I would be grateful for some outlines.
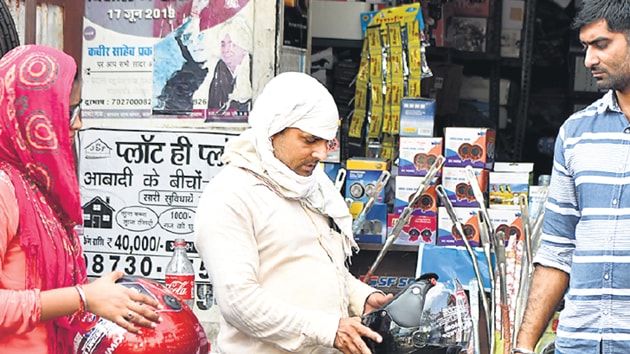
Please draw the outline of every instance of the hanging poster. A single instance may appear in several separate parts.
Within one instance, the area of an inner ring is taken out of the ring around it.
[[[138,276],[163,282],[165,276],[164,271],[172,254],[174,238],[183,237],[188,243],[188,254],[195,268],[196,294],[195,306],[202,311],[212,307],[211,287],[208,275],[194,246],[193,230],[196,207],[205,186],[222,167],[221,158],[226,141],[234,135],[223,133],[213,133],[197,131],[150,131],[103,129],[92,128],[78,131],[78,153],[79,179],[84,220],[81,238],[89,277],[97,277],[115,270],[123,271],[129,276]]]
[[[82,77],[83,81],[83,118],[194,118],[225,121],[246,121],[250,110],[252,97],[253,0],[176,0],[117,2],[88,1],[86,1],[83,35]]]
[[[302,49],[307,49],[308,33],[308,22],[309,0],[284,0],[284,21],[283,44],[286,46],[294,47]]]

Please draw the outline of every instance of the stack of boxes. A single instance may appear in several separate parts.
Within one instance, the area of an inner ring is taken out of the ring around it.
[[[393,212],[388,215],[388,234],[392,230],[400,215],[409,204],[427,174],[438,157],[442,155],[443,147],[443,138],[434,137],[435,100],[423,98],[403,98],[401,105],[400,133],[397,176],[395,176],[395,198]],[[393,244],[414,245],[425,243],[435,244],[437,227],[437,196],[435,190],[435,182],[416,200],[409,220],[395,240]],[[442,172],[438,171],[438,179]]]
[[[440,204],[434,187],[441,183],[472,246],[480,246],[480,231],[478,221],[480,202],[475,197],[467,177],[467,166],[471,167],[485,198],[483,202],[489,213],[491,223],[496,231],[503,230],[507,236],[516,235],[518,239],[524,232],[519,197],[529,198],[529,188],[532,183],[533,163],[507,163],[494,161],[495,131],[489,128],[447,127],[443,138],[421,134],[401,134],[399,142],[399,163],[395,175],[393,208],[388,208],[385,187],[380,191],[359,232],[354,235],[357,242],[383,244],[403,211],[407,207],[438,156],[443,155],[445,159],[444,167],[437,173],[437,178],[417,200],[412,210],[411,216],[393,244],[406,245],[435,244],[439,246],[464,246],[463,242],[447,212]],[[378,181],[382,178],[383,171],[391,171],[390,159],[355,157],[346,160],[345,197],[354,219],[361,213]],[[432,110],[430,100],[414,98],[426,110]],[[428,132],[423,129],[404,129],[401,125],[401,131]],[[327,171],[332,180],[336,172],[327,167]],[[424,116],[416,112],[416,116]],[[417,127],[417,122],[412,125]]]
[[[445,129],[444,150],[445,162],[442,177],[442,185],[447,196],[454,208],[458,219],[462,224],[467,238],[472,246],[480,246],[480,236],[478,218],[480,204],[473,194],[472,189],[467,177],[466,167],[471,166],[482,192],[487,196],[489,174],[494,165],[494,155],[496,139],[496,134],[494,130],[487,128],[471,128],[449,127]],[[438,211],[438,233],[437,244],[441,246],[464,246],[463,240],[456,231],[453,223],[443,206]]]
[[[533,163],[517,163],[497,162],[494,167],[494,171],[490,173],[489,194],[489,211],[490,220],[495,229],[495,232],[504,231],[506,240],[508,243],[511,236],[515,236],[514,241],[521,241],[524,234],[523,221],[519,199],[523,196],[528,203],[529,197],[529,187],[532,183],[533,177]]]

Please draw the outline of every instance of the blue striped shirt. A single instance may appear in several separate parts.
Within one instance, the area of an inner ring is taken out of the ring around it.
[[[565,306],[561,313],[557,334],[556,345],[557,353],[600,353],[600,343],[602,353],[630,353],[630,124],[619,107],[613,92],[609,91],[603,97],[584,109],[571,115],[560,128],[555,146],[553,170],[543,226],[542,242],[534,261],[543,265],[560,269],[570,274],[569,288],[565,298]]]

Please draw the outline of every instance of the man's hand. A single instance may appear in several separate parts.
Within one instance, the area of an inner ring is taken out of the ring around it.
[[[386,295],[380,292],[375,292],[369,295],[366,301],[364,310],[364,314],[366,314],[382,307],[386,303],[393,298],[394,294],[388,294]]]
[[[383,340],[380,335],[361,323],[361,319],[358,317],[353,317],[351,318],[341,318],[339,324],[336,336],[334,342],[334,347],[346,354],[371,354],[371,351],[365,342],[361,337],[367,337],[379,343]]]

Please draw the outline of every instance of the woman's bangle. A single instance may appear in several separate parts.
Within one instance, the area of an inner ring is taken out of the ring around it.
[[[75,289],[76,289],[79,295],[80,299],[80,307],[79,312],[82,313],[88,311],[87,301],[84,290],[80,284],[76,284],[78,285],[75,285]]]
[[[513,348],[511,351],[512,354],[537,354],[534,351],[522,348],[520,348],[516,347],[518,348]]]

